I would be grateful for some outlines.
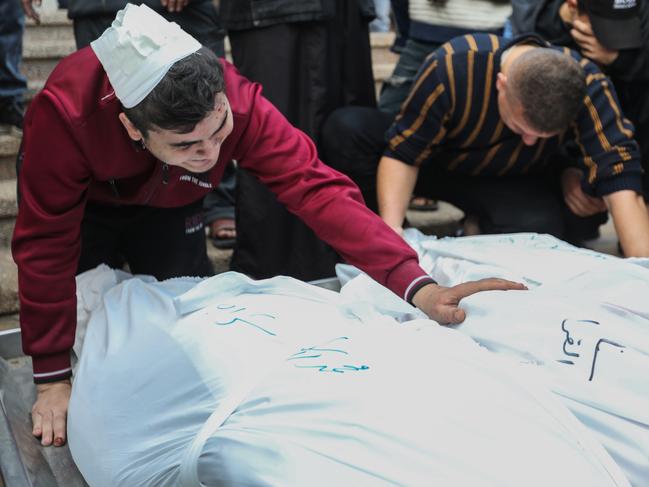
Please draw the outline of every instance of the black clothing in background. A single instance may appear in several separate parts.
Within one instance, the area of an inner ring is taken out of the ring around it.
[[[221,0],[221,15],[231,41],[233,61],[243,75],[263,85],[263,93],[287,118],[291,123],[311,137],[318,144],[322,125],[326,117],[336,108],[348,105],[376,106],[368,28],[371,11],[366,0],[332,0],[324,2],[257,1]],[[237,200],[236,209],[237,241],[231,263],[231,269],[259,278],[286,275],[306,280],[332,276],[339,257],[334,251],[315,236],[311,229],[284,208],[270,191],[247,172],[239,169],[237,173]],[[296,17],[288,12],[312,17],[310,21],[293,21]],[[262,10],[261,4],[275,4],[277,9]],[[251,22],[253,10],[254,17],[262,27],[254,28]],[[316,4],[328,5],[319,10],[307,10]],[[333,18],[329,10],[332,6],[334,10]]]
[[[146,4],[170,22],[176,22],[182,29],[221,57],[225,56],[224,47],[224,39],[225,33],[220,24],[218,13],[211,0],[204,1],[200,0],[190,2],[182,11],[171,13],[162,7],[160,0],[151,0],[147,1],[138,1],[137,4]],[[127,2],[123,0],[98,1],[94,0],[70,0],[69,4],[68,15],[73,21],[74,32],[77,49],[88,46],[90,42],[98,38],[112,23],[118,11],[124,8]]]

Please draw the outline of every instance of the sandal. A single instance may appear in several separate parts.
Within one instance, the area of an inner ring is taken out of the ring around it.
[[[210,238],[214,246],[219,249],[229,249],[234,247],[236,240],[236,228],[234,219],[225,218],[223,219],[217,219],[208,224],[210,234]]]
[[[410,201],[408,209],[418,211],[434,211],[438,209],[438,204],[437,200],[427,198],[418,196],[413,196]]]

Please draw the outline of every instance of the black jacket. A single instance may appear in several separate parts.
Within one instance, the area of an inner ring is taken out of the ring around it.
[[[226,30],[244,30],[268,26],[283,23],[288,23],[308,21],[319,21],[331,19],[335,16],[336,6],[340,1],[352,1],[357,2],[362,16],[370,19],[375,16],[373,0],[221,0],[220,5],[221,21]]]
[[[144,4],[159,12],[164,10],[160,0],[141,0],[137,1],[119,0],[68,0],[68,17],[71,19],[95,15],[115,14],[126,6],[127,3]],[[190,3],[198,4],[199,3],[211,3],[212,0],[190,0]]]

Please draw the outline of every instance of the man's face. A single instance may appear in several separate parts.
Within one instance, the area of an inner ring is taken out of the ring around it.
[[[530,146],[536,144],[539,139],[549,138],[557,134],[539,132],[531,127],[525,118],[522,104],[515,100],[515,97],[508,92],[506,76],[499,72],[496,85],[498,90],[498,107],[501,119],[506,126],[513,132],[520,135],[524,144]]]
[[[214,110],[195,126],[194,130],[188,133],[180,133],[159,128],[149,130],[148,135],[144,140],[147,149],[158,159],[172,166],[178,166],[195,173],[201,173],[209,170],[216,164],[222,143],[233,130],[233,118],[227,97],[222,93],[218,93],[215,98]],[[135,128],[135,132],[124,123],[132,139],[137,140],[141,138],[141,133]]]

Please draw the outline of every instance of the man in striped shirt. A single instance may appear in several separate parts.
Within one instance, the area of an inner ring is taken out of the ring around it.
[[[435,51],[422,65],[412,90],[395,120],[369,109],[347,108],[332,115],[324,129],[326,159],[351,176],[363,190],[368,206],[374,207],[391,227],[400,232],[410,196],[414,193],[451,201],[470,215],[476,216],[483,233],[526,231],[546,232],[571,241],[576,225],[603,223],[609,210],[626,256],[649,256],[649,215],[641,194],[641,170],[638,147],[633,138],[633,126],[622,114],[612,85],[595,64],[568,49],[551,46],[537,36],[521,36],[504,45],[501,38],[493,35],[477,34],[456,38]],[[580,191],[565,191],[563,198],[559,181],[578,170],[581,177]],[[567,207],[580,209],[578,216]]]

